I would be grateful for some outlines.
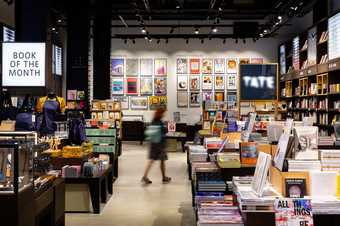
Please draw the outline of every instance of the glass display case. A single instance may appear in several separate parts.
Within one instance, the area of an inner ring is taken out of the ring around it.
[[[17,193],[33,185],[33,145],[29,142],[22,142],[15,140],[0,140],[0,193]]]

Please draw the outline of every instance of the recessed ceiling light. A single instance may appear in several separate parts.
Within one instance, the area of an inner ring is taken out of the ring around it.
[[[268,31],[266,29],[262,32],[267,33]]]
[[[278,20],[282,20],[282,16],[278,16]]]
[[[212,32],[214,33],[218,32],[218,31],[217,27],[213,26],[215,27],[212,27]]]
[[[199,34],[199,29],[197,27],[194,32],[195,34]]]

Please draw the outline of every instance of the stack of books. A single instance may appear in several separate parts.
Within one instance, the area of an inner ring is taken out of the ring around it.
[[[334,138],[331,136],[319,136],[319,138],[318,145],[321,146],[333,146],[334,144]]]
[[[207,151],[203,146],[199,145],[190,145],[189,148],[189,156],[190,162],[206,162],[207,160]]]
[[[322,171],[340,171],[340,150],[320,150],[321,163],[322,167]]]
[[[209,180],[207,181],[198,181],[198,191],[203,192],[222,192],[226,191],[226,185],[225,181],[221,180]]]
[[[191,166],[192,168],[192,178],[194,178],[197,172],[219,172],[220,170],[216,164],[215,162],[193,162]]]
[[[288,160],[288,171],[291,172],[312,171],[321,171],[321,164],[319,160]]]
[[[208,138],[205,138],[204,141],[204,147],[207,149],[219,149],[221,147],[223,140],[221,138],[217,137],[212,137]]]
[[[325,197],[313,198],[312,200],[313,214],[332,214],[336,215],[340,214],[340,201],[337,197],[327,196],[329,197]]]

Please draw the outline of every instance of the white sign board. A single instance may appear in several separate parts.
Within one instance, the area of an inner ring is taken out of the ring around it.
[[[2,68],[2,86],[25,87],[41,87],[45,86],[45,81],[46,47],[45,43],[3,43]]]

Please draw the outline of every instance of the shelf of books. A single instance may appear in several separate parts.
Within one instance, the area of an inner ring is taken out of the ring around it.
[[[307,31],[301,34],[291,41],[286,42],[279,46],[280,76],[280,87],[281,93],[280,100],[286,102],[287,110],[287,115],[297,120],[302,120],[303,117],[309,117],[313,118],[314,124],[318,126],[320,134],[325,135],[329,135],[332,131],[332,127],[328,126],[339,119],[340,111],[333,111],[339,107],[340,78],[338,75],[340,71],[340,25],[340,12],[329,18],[318,23]]]

